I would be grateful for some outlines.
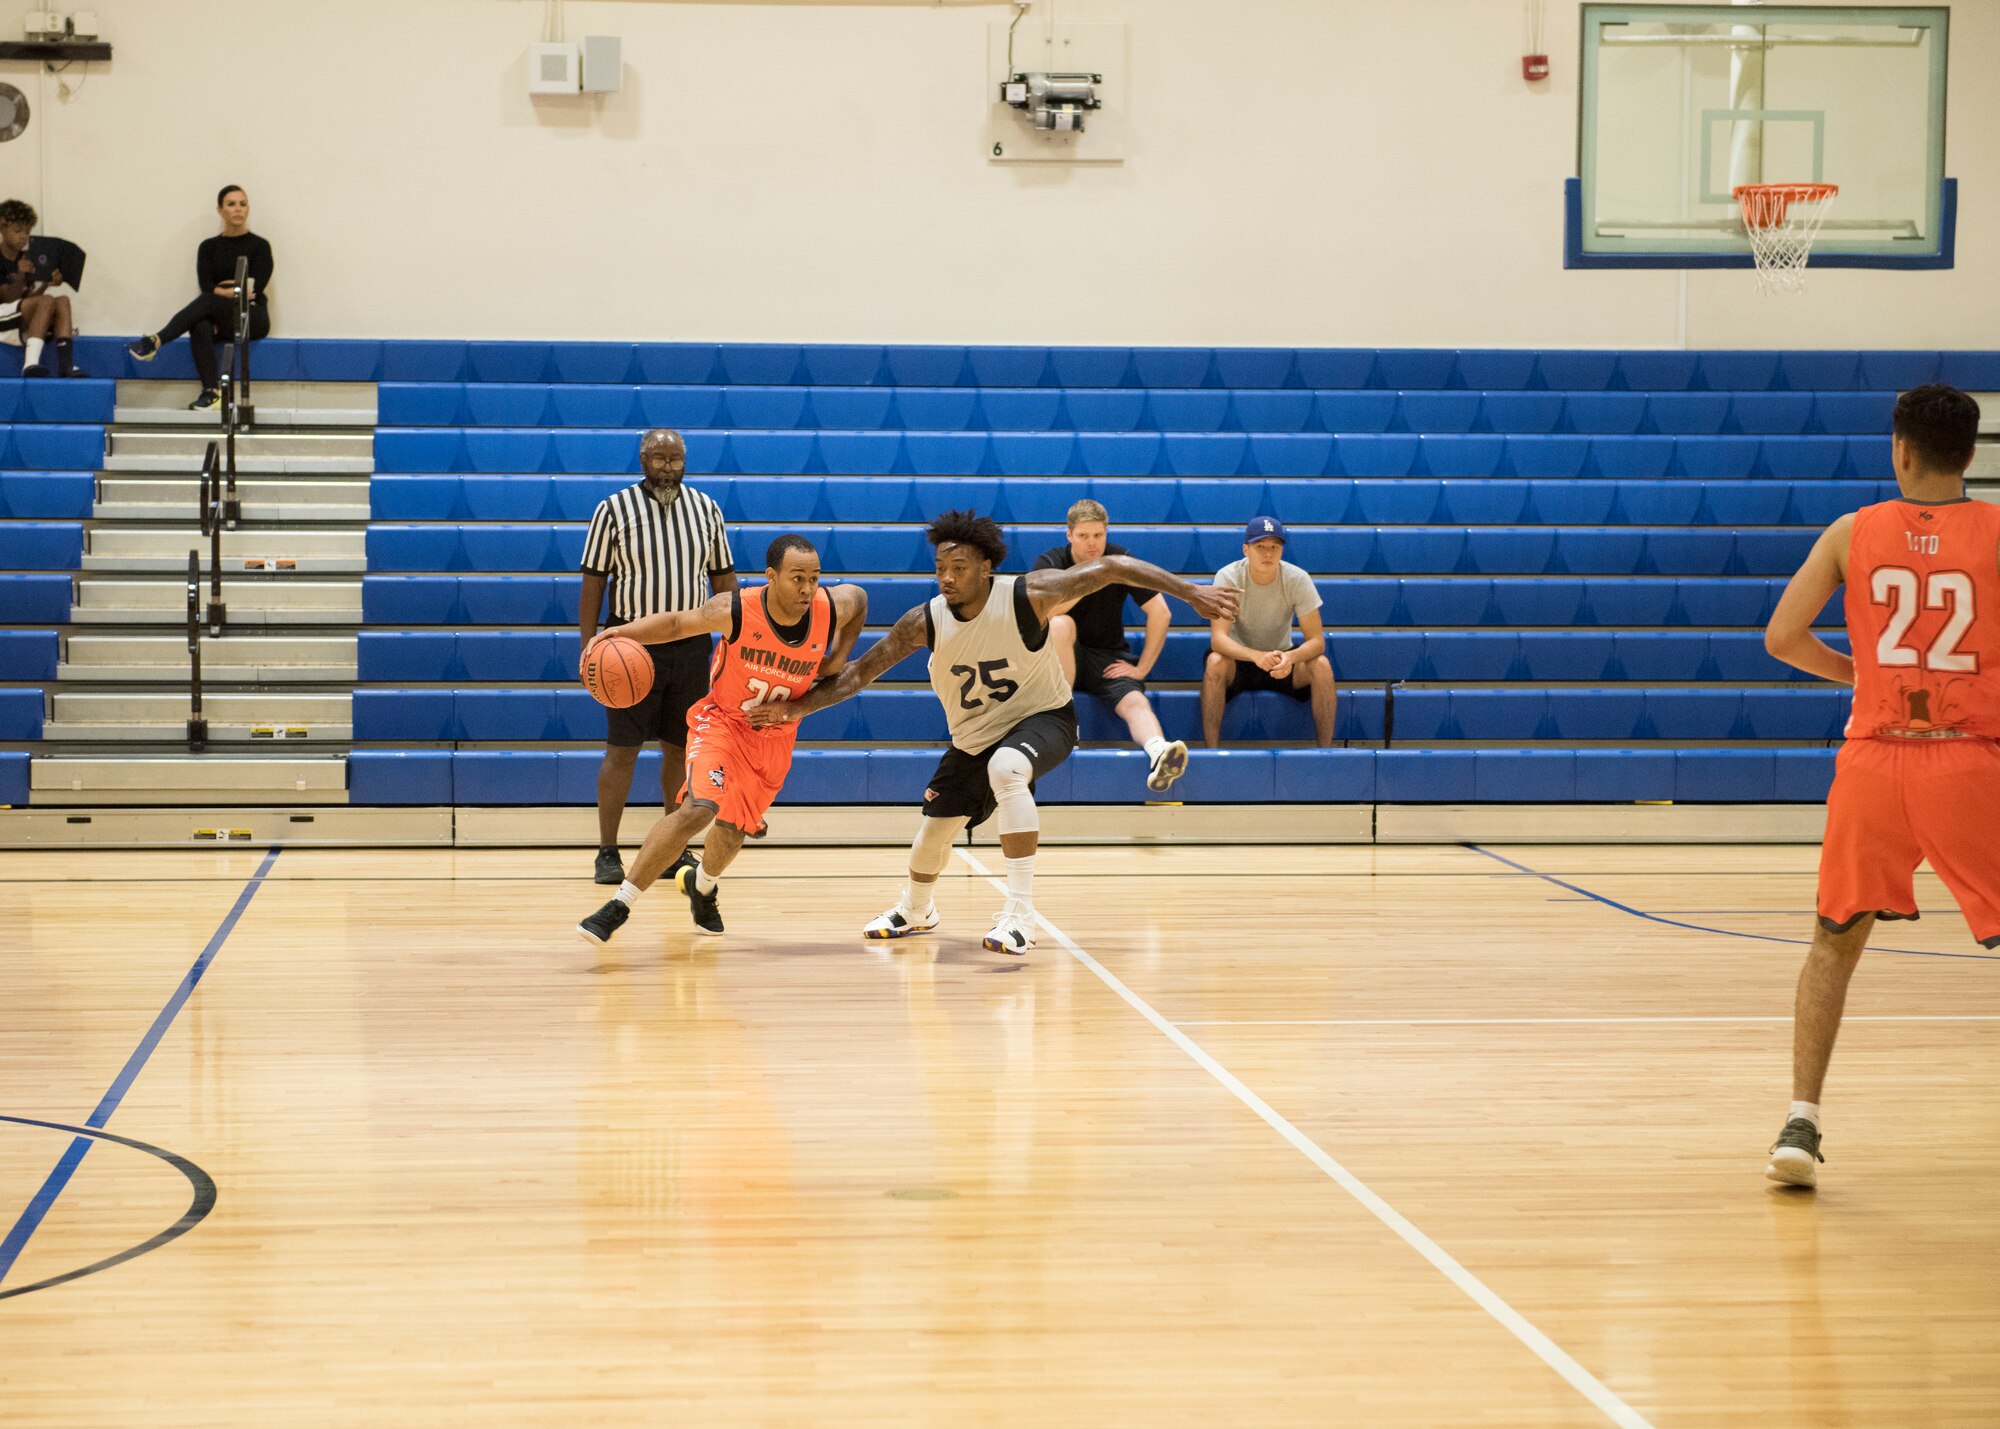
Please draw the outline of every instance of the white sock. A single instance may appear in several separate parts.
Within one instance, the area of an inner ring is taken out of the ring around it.
[[[908,913],[922,913],[933,909],[934,881],[921,883],[912,878],[906,876],[901,899],[901,907]]]
[[[1035,855],[1025,857],[1004,859],[1008,900],[1008,911],[1024,918],[1033,918],[1033,886]]]
[[[697,865],[695,876],[695,886],[697,891],[705,896],[713,893],[719,884],[719,878],[710,874],[704,865]]]
[[[1821,1121],[1820,1107],[1816,1102],[1792,1101],[1787,1119],[1804,1119],[1810,1122],[1816,1131],[1820,1129]]]
[[[1155,736],[1145,741],[1143,748],[1150,761],[1156,762],[1168,746],[1168,741],[1162,736]]]
[[[25,339],[24,344],[23,366],[28,367],[40,364],[44,343],[44,339]]]
[[[625,880],[614,895],[615,900],[624,904],[629,908],[634,905],[643,892],[640,888],[629,880]]]

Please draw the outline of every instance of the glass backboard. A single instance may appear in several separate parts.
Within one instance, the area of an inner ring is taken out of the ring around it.
[[[1731,189],[1749,183],[1833,183],[1840,189],[1812,253],[1813,266],[1950,267],[1956,192],[1944,173],[1948,7],[1586,4],[1582,5],[1578,176],[1567,184],[1567,266],[1748,267],[1752,259]]]

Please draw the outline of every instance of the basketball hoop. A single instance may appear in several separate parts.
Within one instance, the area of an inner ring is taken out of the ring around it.
[[[1758,272],[1759,288],[1766,293],[1803,291],[1809,252],[1839,187],[1817,182],[1738,185],[1731,190],[1741,209],[1741,220],[1749,239]]]

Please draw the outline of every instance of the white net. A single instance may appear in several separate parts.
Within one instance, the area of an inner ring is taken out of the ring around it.
[[[1811,247],[1838,191],[1837,186],[1825,184],[1765,184],[1738,186],[1733,190],[1757,266],[1759,289],[1766,293],[1797,293],[1805,288],[1805,272]]]

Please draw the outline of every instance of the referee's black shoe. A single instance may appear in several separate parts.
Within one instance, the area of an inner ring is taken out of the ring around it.
[[[601,885],[620,885],[624,880],[624,872],[618,849],[614,845],[599,848],[596,858],[594,869],[594,882]]]

